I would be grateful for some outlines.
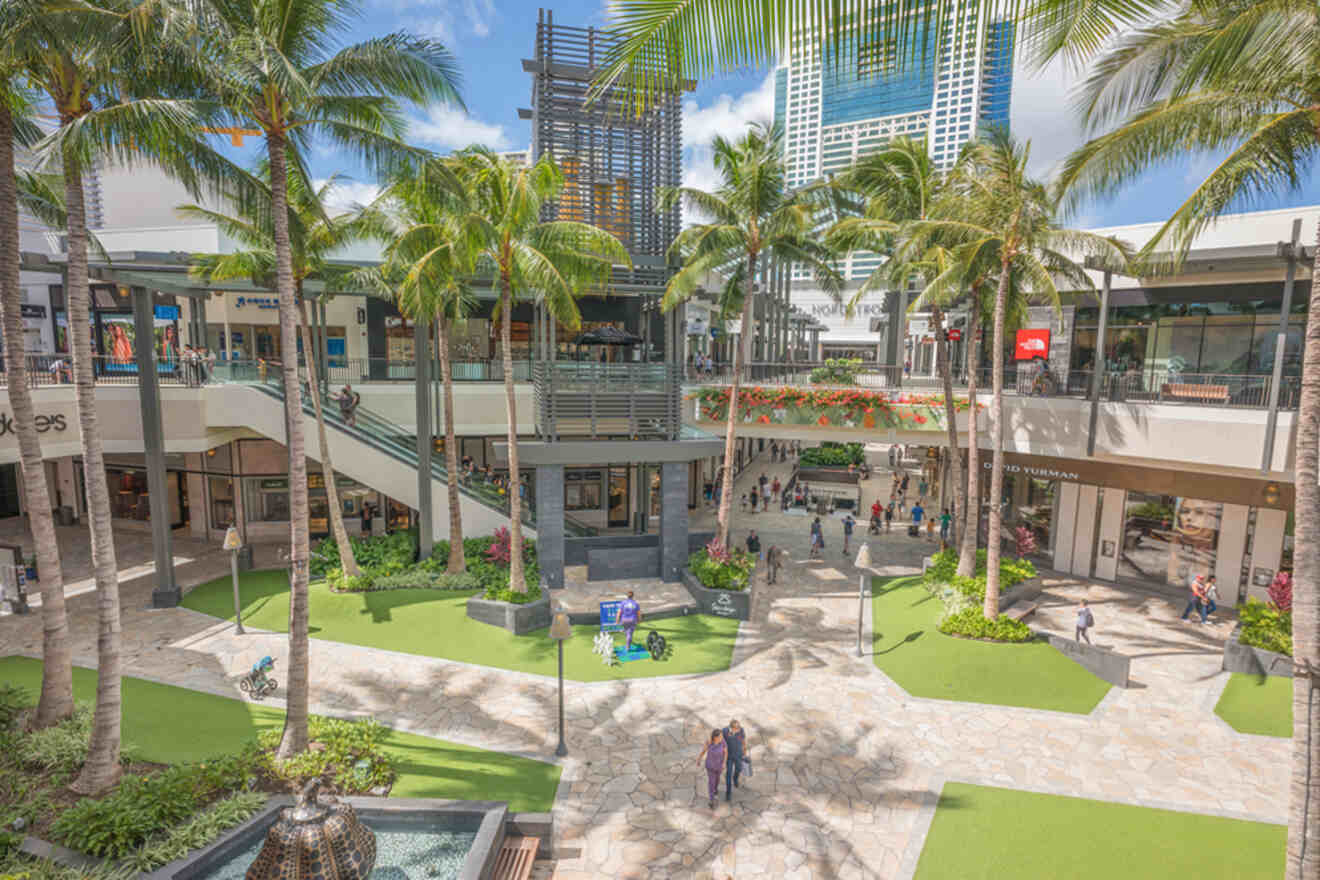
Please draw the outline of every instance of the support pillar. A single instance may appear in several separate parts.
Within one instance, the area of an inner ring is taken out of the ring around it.
[[[542,589],[558,589],[564,586],[565,549],[564,544],[564,465],[537,464],[535,475],[537,522],[537,555]]]
[[[164,452],[164,443],[159,391],[159,379],[156,371],[154,346],[150,342],[154,337],[154,318],[153,297],[149,290],[137,286],[132,292],[136,345],[136,358],[139,377],[139,395],[145,463],[148,483],[150,520],[155,571],[155,584],[152,595],[152,606],[157,608],[176,607],[181,598],[173,566],[172,541]]]
[[[1280,251],[1286,254],[1287,266],[1277,334],[1271,384],[1269,388],[1268,412],[1262,456],[1261,473],[1268,473],[1272,470],[1282,376],[1283,363],[1286,352],[1286,340],[1296,273],[1302,221],[1298,218],[1293,221],[1291,240],[1287,246],[1280,245]]]
[[[1105,351],[1110,289],[1112,281],[1112,271],[1106,270],[1103,277],[1096,347],[1093,363],[1087,456],[1094,456],[1098,419],[1098,406],[1106,365]]]
[[[660,539],[660,576],[662,581],[668,583],[679,582],[688,556],[689,511],[687,502],[689,490],[689,467],[687,462],[663,462],[661,466],[661,495],[659,535]]]
[[[418,464],[418,559],[430,558],[433,551],[432,469],[432,455],[433,445],[429,388],[430,378],[429,327],[420,320],[415,323],[415,369],[416,433]]]

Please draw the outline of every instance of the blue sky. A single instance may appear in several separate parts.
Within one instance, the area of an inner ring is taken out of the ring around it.
[[[520,60],[532,54],[538,3],[525,0],[364,0],[366,14],[350,35],[352,39],[402,29],[441,40],[457,57],[463,78],[462,91],[468,112],[442,107],[410,111],[410,140],[444,153],[478,141],[499,150],[526,148],[530,138],[529,121],[517,119],[516,108],[529,105],[530,77],[521,70]],[[685,182],[703,186],[713,182],[708,145],[715,134],[736,131],[749,122],[769,118],[772,111],[772,89],[767,70],[749,70],[704,81],[684,102]],[[1045,177],[1068,152],[1081,144],[1084,136],[1068,103],[1076,76],[1058,66],[1041,72],[1027,70],[1020,60],[1014,83],[1011,128],[1019,138],[1032,140],[1033,172]],[[1112,199],[1082,207],[1071,221],[1078,226],[1116,225],[1165,219],[1192,192],[1202,175],[1214,165],[1212,159],[1195,158],[1152,170]],[[375,191],[372,179],[351,159],[320,148],[310,158],[314,175],[347,174],[352,178],[338,193],[345,203],[367,198]],[[604,25],[606,0],[564,0],[553,6],[556,22],[577,25]],[[1274,208],[1320,203],[1320,183],[1314,174],[1305,190],[1245,207]]]

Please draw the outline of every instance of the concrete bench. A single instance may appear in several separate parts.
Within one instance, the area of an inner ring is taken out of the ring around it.
[[[1020,622],[1032,614],[1038,609],[1039,603],[1033,602],[1018,602],[1003,612],[1003,616]]]
[[[1229,398],[1229,387],[1225,385],[1195,384],[1187,383],[1167,383],[1162,386],[1161,393],[1161,399],[1204,401],[1219,403],[1226,403]]]

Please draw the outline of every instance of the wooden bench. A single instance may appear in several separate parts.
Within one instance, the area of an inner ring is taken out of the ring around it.
[[[1195,384],[1188,383],[1165,383],[1161,389],[1161,399],[1208,401],[1218,403],[1226,403],[1229,399],[1229,387],[1225,385]]]
[[[1027,617],[1031,615],[1037,610],[1039,603],[1033,602],[1018,602],[1003,612],[1003,616],[1020,622]]]
[[[506,837],[496,860],[492,876],[493,880],[529,880],[539,845],[540,839],[533,837]]]

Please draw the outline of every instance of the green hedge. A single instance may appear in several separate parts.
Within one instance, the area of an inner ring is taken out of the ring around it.
[[[938,628],[945,634],[1007,642],[1023,642],[1031,640],[1033,634],[1026,624],[1001,616],[992,622],[985,618],[983,612],[986,588],[987,552],[978,549],[974,576],[957,576],[958,552],[951,548],[936,554],[922,578],[922,585],[944,603],[945,611]],[[1000,558],[1000,589],[1002,597],[1024,581],[1036,576],[1036,569],[1030,561],[1023,559]]]
[[[364,592],[395,589],[483,590],[486,598],[523,604],[540,598],[539,578],[535,542],[524,541],[524,578],[528,588],[527,593],[517,593],[509,587],[509,568],[488,559],[488,553],[496,538],[490,536],[465,539],[462,543],[467,572],[454,576],[447,572],[449,541],[436,542],[431,558],[413,562],[416,534],[411,530],[366,539],[350,538],[362,575],[347,577],[340,568],[337,544],[330,537],[320,542],[316,551],[334,564],[313,565],[313,575],[324,575],[334,589],[345,592]]]
[[[1290,656],[1293,654],[1292,635],[1292,613],[1280,610],[1272,604],[1250,598],[1238,610],[1242,627],[1239,639],[1242,644]]]
[[[985,617],[981,608],[974,606],[968,606],[952,614],[946,614],[938,626],[939,631],[946,634],[1005,642],[1018,643],[1030,641],[1035,637],[1029,627],[1023,622],[1002,616],[992,621]]]
[[[850,464],[861,465],[864,461],[864,452],[862,443],[850,443],[842,444],[834,442],[825,442],[821,446],[804,449],[799,458],[799,464],[803,467],[846,467]]]
[[[752,554],[741,550],[733,550],[729,562],[723,563],[711,558],[706,549],[702,548],[691,554],[688,560],[688,568],[706,588],[739,591],[746,590],[757,559]]]
[[[862,360],[858,358],[831,358],[826,360],[824,366],[815,368],[810,372],[810,381],[814,384],[847,385],[855,385],[857,375],[862,366]]]

